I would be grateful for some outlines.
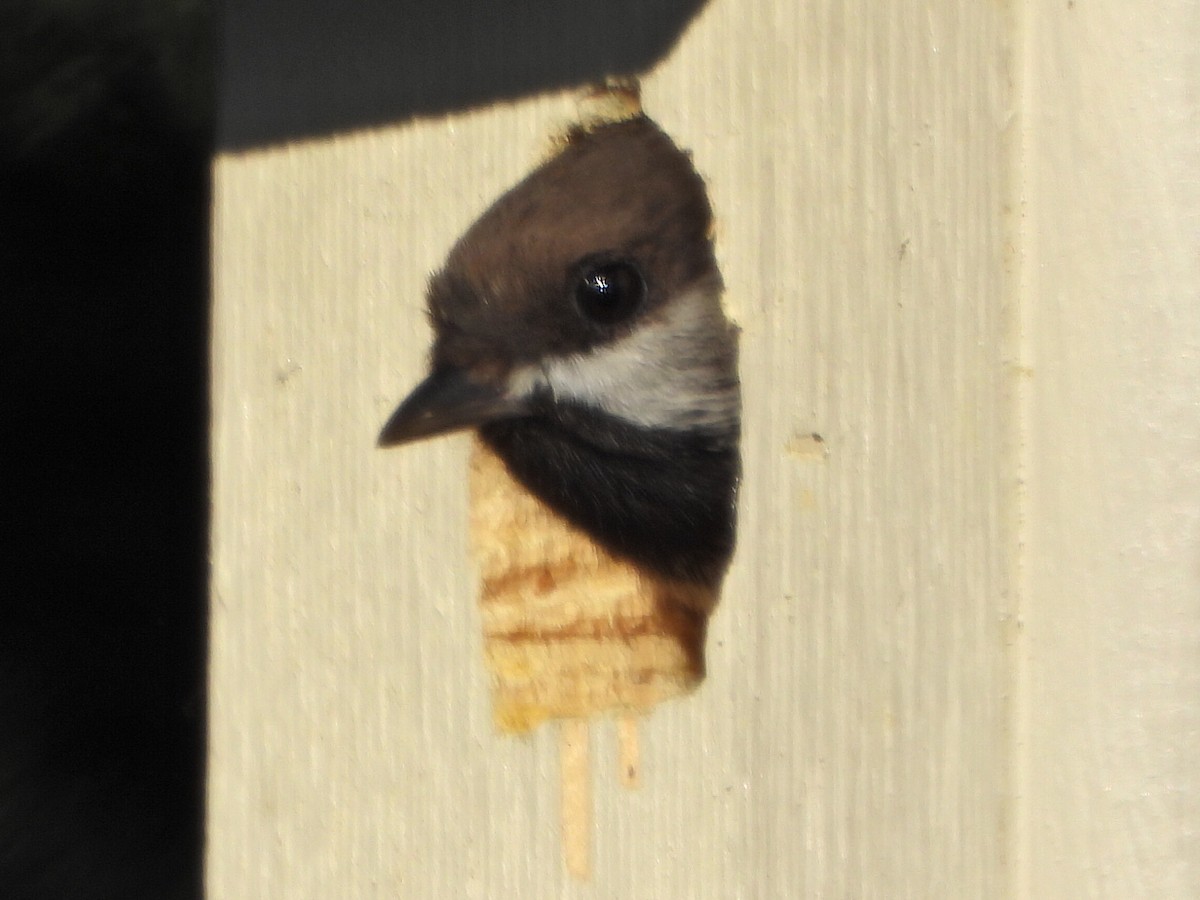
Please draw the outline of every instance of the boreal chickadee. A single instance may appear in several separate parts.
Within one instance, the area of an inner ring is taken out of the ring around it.
[[[383,447],[473,426],[526,489],[614,554],[663,576],[714,585],[720,582],[733,552],[739,475],[740,388],[737,370],[737,329],[725,318],[720,301],[722,282],[711,243],[712,213],[703,182],[684,153],[646,116],[570,133],[561,152],[496,201],[459,240],[428,288],[429,315],[435,335],[430,374],[393,413],[378,439]]]

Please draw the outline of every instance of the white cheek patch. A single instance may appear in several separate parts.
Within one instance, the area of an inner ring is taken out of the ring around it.
[[[548,388],[555,398],[580,402],[640,426],[737,432],[739,427],[740,397],[737,375],[736,329],[727,321],[721,308],[719,287],[708,285],[671,300],[659,317],[639,324],[631,334],[582,354],[545,360],[541,365],[515,371],[510,381],[510,394],[525,397],[539,387]]]

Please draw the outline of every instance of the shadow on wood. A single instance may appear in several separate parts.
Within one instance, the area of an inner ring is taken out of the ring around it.
[[[218,132],[221,149],[237,149],[443,113],[616,75],[641,73],[665,56],[701,7],[704,0],[595,0],[589,3],[525,2],[490,4],[463,1],[424,3],[411,0],[360,0],[340,5],[306,0],[281,5],[277,2],[227,4],[224,18]]]

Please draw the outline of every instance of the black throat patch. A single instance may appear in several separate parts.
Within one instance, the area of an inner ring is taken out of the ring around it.
[[[504,460],[513,476],[534,494],[614,554],[668,577],[712,585],[720,582],[733,554],[736,528],[736,494],[741,471],[736,435],[722,436],[699,430],[687,431],[640,427],[578,404],[546,403],[536,416],[488,424],[479,430],[482,438]]]

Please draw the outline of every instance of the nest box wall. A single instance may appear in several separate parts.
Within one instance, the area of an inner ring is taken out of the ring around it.
[[[1044,324],[1032,288],[1056,284],[1069,311],[1121,300],[1103,292],[1076,298],[1054,235],[1087,228],[1088,215],[1060,218],[1059,176],[1093,163],[1048,152],[1081,96],[1117,107],[1090,81],[1054,67],[1071,53],[1085,71],[1103,58],[1116,84],[1146,71],[1074,26],[1067,11],[1023,13],[1003,4],[770,3],[756,8],[715,0],[643,81],[643,107],[693,159],[710,187],[728,312],[741,328],[744,467],[737,552],[708,635],[708,679],[694,695],[662,705],[646,724],[640,793],[596,793],[592,888],[596,896],[1015,896],[1073,873],[1069,860],[1100,859],[1139,817],[1111,811],[1111,829],[1096,829],[1060,806],[1105,811],[1101,771],[1137,784],[1136,740],[1093,753],[1111,714],[1096,707],[1078,730],[1059,724],[1092,685],[1076,661],[1096,647],[1114,672],[1128,657],[1119,638],[1039,653],[1017,626],[1018,603],[1037,612],[1035,638],[1058,634],[1061,593],[1111,535],[1074,535],[1063,495],[1028,505],[1027,533],[1054,538],[1021,557],[1021,473],[1043,488],[1072,469],[1051,441],[1023,460],[1018,441],[1029,428],[1051,429],[1064,387],[1088,383],[1092,362],[1074,354],[1069,372],[1040,383],[1022,366]],[[216,161],[212,690],[208,871],[211,896],[534,896],[573,891],[558,862],[555,738],[502,739],[492,725],[467,531],[467,437],[381,454],[374,438],[398,396],[425,371],[424,286],[458,235],[493,199],[545,159],[549,139],[577,116],[573,93],[553,85],[511,103],[223,155]],[[1168,814],[1155,807],[1145,842],[1185,859]],[[1198,581],[1181,567],[1164,582],[1163,627]],[[1196,271],[1163,266],[1155,295],[1166,303]],[[1168,745],[1196,718],[1196,693],[1160,735]],[[1025,53],[1022,28],[1057,34],[1052,53]],[[1033,241],[1050,249],[1038,257],[1042,281],[1031,281],[1020,247]],[[1152,518],[1196,478],[1159,484]],[[1193,45],[1141,17],[1134,26],[1176,48]],[[1144,158],[1168,120],[1146,113]],[[1020,198],[1036,190],[1040,219],[1021,220]],[[1065,447],[1087,444],[1087,428],[1070,418]],[[1076,609],[1064,620],[1087,635],[1097,620]],[[1176,786],[1190,777],[1166,761],[1154,769]],[[1162,869],[1177,887],[1195,872],[1181,863]],[[1064,680],[1067,696],[1030,682],[1043,674]],[[1170,699],[1148,683],[1128,698]],[[1111,340],[1116,328],[1098,324],[1090,340]],[[1174,416],[1197,434],[1193,407]],[[1133,190],[1104,207],[1128,208]],[[1114,402],[1136,405],[1113,383]]]

